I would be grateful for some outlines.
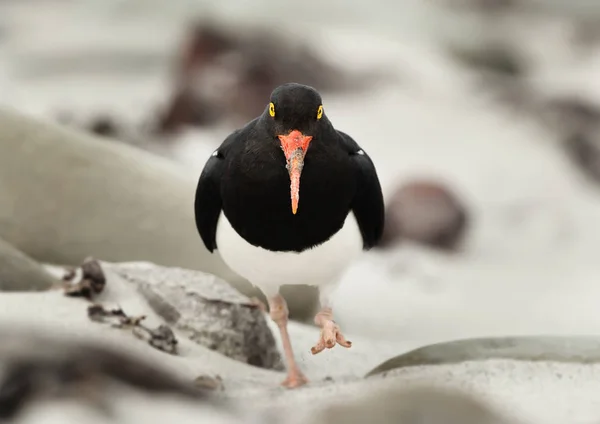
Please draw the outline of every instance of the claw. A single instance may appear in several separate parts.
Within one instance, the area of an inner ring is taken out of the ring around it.
[[[350,348],[352,346],[352,342],[345,339],[344,335],[340,332],[338,332],[337,335],[336,340],[338,344],[346,348]]]
[[[334,347],[336,343],[346,348],[350,348],[352,345],[351,341],[346,340],[339,327],[335,322],[331,320],[327,320],[324,324],[320,334],[320,339],[315,346],[311,347],[311,353],[314,355],[322,352],[325,348],[330,349]]]

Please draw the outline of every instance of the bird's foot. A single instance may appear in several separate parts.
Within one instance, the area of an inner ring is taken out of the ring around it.
[[[349,349],[352,345],[351,341],[346,340],[340,329],[340,328],[332,318],[331,309],[327,308],[320,312],[319,312],[315,318],[315,323],[321,327],[320,338],[316,345],[311,348],[311,353],[314,355],[319,353],[326,348],[329,349],[333,348],[337,344]]]
[[[287,378],[280,384],[289,389],[297,388],[308,383],[308,380],[300,370],[289,371]]]

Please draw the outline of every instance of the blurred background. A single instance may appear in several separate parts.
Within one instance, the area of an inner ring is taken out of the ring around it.
[[[600,327],[597,304],[600,191],[600,78],[600,4],[582,0],[501,0],[305,1],[99,0],[0,0],[0,104],[23,114],[97,136],[107,144],[125,144],[166,159],[195,180],[210,154],[231,131],[262,112],[272,88],[289,80],[312,85],[322,93],[326,112],[336,127],[352,135],[371,156],[377,167],[388,205],[385,243],[345,276],[339,295],[339,319],[353,331],[378,331],[394,337],[428,340],[485,334],[594,331]],[[377,330],[361,324],[367,315],[395,318]],[[348,299],[367,286],[360,296],[368,307],[358,310]]]

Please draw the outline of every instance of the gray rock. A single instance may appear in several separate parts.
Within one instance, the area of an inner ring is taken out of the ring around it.
[[[227,267],[218,254],[210,254],[203,244],[195,228],[193,203],[196,184],[201,169],[186,172],[168,160],[125,144],[73,131],[55,124],[39,122],[31,118],[0,109],[0,237],[39,262],[77,266],[89,255],[109,262],[148,261],[162,265],[201,270],[221,277],[243,293],[252,296],[261,295],[259,291]],[[289,304],[292,318],[306,318],[312,314],[318,301],[316,291],[305,287],[298,287],[283,292]]]
[[[515,424],[489,406],[467,394],[456,390],[445,389],[423,386],[406,388],[395,387],[385,389],[353,401],[347,401],[342,404],[330,406],[320,413],[317,419],[311,419],[311,424],[326,424],[330,423],[361,424],[366,423],[391,424]]]
[[[166,268],[144,263],[134,264],[103,264],[103,268],[120,276],[127,281],[132,282],[148,302],[152,309],[170,325],[193,341],[237,360],[262,368],[282,370],[283,364],[273,335],[266,321],[265,314],[247,298],[232,288],[222,279],[206,273],[178,268]]]
[[[57,282],[43,267],[32,259],[9,244],[0,239],[0,291],[40,291],[49,289]]]
[[[73,339],[57,332],[26,327],[10,328],[2,326],[0,333],[0,422],[44,423],[81,421],[82,415],[91,417],[84,422],[133,422],[160,423],[161,409],[170,409],[170,419],[178,417],[185,421],[194,415],[196,423],[234,423],[229,412],[230,408],[221,400],[217,400],[207,391],[171,373],[159,365],[131,353],[101,346],[98,341],[90,341],[80,337]],[[52,405],[58,405],[62,421],[53,421]],[[77,418],[70,419],[69,415],[74,412]]]
[[[423,365],[451,364],[468,361],[494,359],[511,359],[533,361],[548,361],[578,363],[600,363],[600,337],[575,337],[571,336],[539,337],[522,336],[518,337],[480,338],[460,340],[430,345],[411,351],[385,361],[368,373],[367,377],[400,368]]]
[[[449,52],[452,58],[467,67],[485,74],[491,73],[496,76],[508,78],[518,78],[524,76],[527,70],[526,65],[519,55],[520,52],[503,45],[489,45],[484,48],[480,47],[469,48],[463,47],[450,47]]]
[[[561,142],[562,148],[572,162],[585,177],[596,184],[600,183],[600,106],[594,102],[582,98],[570,97],[564,97],[549,101],[542,109],[542,117],[544,121],[557,135]]]
[[[384,248],[392,246],[403,240],[409,240],[441,249],[458,250],[468,228],[470,221],[469,211],[464,203],[451,189],[441,182],[426,180],[412,180],[401,185],[391,194],[386,207],[386,218],[384,232],[380,246]]]

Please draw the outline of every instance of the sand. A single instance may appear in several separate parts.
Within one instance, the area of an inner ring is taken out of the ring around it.
[[[127,331],[88,321],[86,314],[87,301],[66,297],[59,291],[37,293],[7,293],[0,295],[0,321],[5,325],[29,325],[49,333],[76,339],[101,341],[104,345],[136,354],[187,379],[193,379],[200,375],[221,376],[225,389],[220,395],[232,402],[240,423],[265,414],[281,414],[287,424],[305,422],[322,408],[341,402],[350,403],[363,397],[391,387],[416,388],[423,386],[454,389],[465,392],[489,404],[504,416],[525,422],[550,424],[590,422],[586,418],[600,416],[600,401],[597,394],[600,389],[600,363],[584,363],[578,358],[572,358],[571,362],[560,361],[500,359],[468,360],[459,363],[409,367],[390,372],[385,377],[373,376],[365,379],[364,374],[385,359],[418,347],[407,343],[394,343],[381,338],[368,338],[348,333],[355,345],[350,349],[335,348],[314,357],[307,352],[319,333],[315,328],[297,323],[290,324],[291,337],[298,353],[299,364],[311,380],[311,384],[297,390],[287,390],[278,386],[284,374],[242,364],[180,337],[180,355],[174,356],[153,349]],[[147,314],[147,325],[152,327],[161,323],[131,285],[108,271],[106,290],[96,300],[108,306],[119,305],[131,315]],[[174,407],[184,417],[187,406]],[[529,344],[523,351],[532,351]]]

